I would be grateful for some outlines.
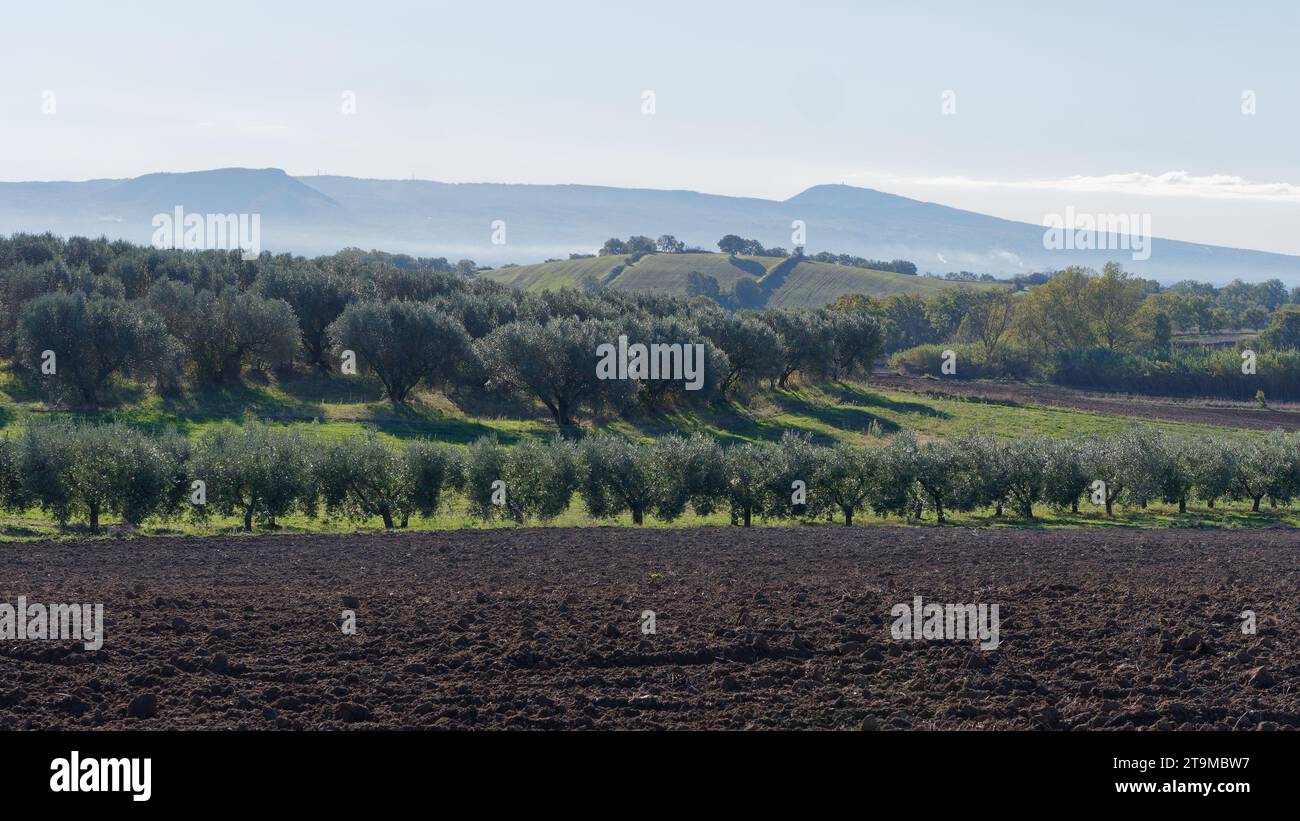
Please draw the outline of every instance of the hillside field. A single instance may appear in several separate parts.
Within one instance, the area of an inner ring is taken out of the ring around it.
[[[715,278],[723,293],[733,291],[737,281],[746,278],[754,279],[764,291],[767,307],[788,308],[815,308],[827,306],[840,296],[854,293],[882,297],[898,293],[912,293],[927,296],[942,290],[963,285],[981,288],[1005,287],[986,283],[964,283],[805,260],[798,263],[777,282],[764,278],[784,260],[780,257],[729,256],[721,253],[656,254],[647,254],[633,264],[628,256],[603,256],[516,266],[480,272],[478,276],[525,290],[549,290],[579,286],[586,277],[593,277],[610,288],[686,296],[688,276],[692,271]]]

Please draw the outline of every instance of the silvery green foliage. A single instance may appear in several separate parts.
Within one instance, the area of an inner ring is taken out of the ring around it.
[[[845,526],[852,525],[854,514],[866,508],[875,488],[879,470],[880,456],[877,451],[852,447],[845,444],[837,444],[830,447],[817,449],[811,457],[814,464],[809,485],[810,507],[833,516],[836,512],[843,517]]]
[[[806,378],[821,378],[834,372],[836,361],[836,339],[835,328],[826,311],[792,310],[766,310],[759,315],[780,337],[784,355],[777,379],[779,385],[784,388],[793,374],[799,373]]]
[[[466,450],[463,461],[464,469],[460,476],[459,490],[468,503],[471,514],[483,520],[490,521],[505,512],[515,519],[522,519],[522,511],[508,507],[504,510],[493,503],[493,483],[505,480],[506,451],[494,437],[484,437],[473,442]],[[506,490],[507,506],[510,500],[509,486]]]
[[[806,505],[797,506],[792,503],[792,483],[797,480],[805,483],[811,491],[815,472],[820,463],[819,459],[824,449],[813,445],[810,434],[786,431],[770,456],[768,477],[765,481],[768,500],[763,515],[774,518],[791,518],[824,512],[821,496],[812,493]]]
[[[746,443],[724,447],[721,462],[722,473],[719,496],[722,502],[728,506],[733,523],[740,523],[747,527],[751,525],[753,516],[757,514],[762,515],[770,508],[772,491],[768,480],[780,458],[777,446],[765,443]]]
[[[1212,509],[1218,500],[1230,497],[1233,491],[1236,474],[1236,452],[1234,443],[1225,438],[1211,438],[1183,442],[1183,458],[1187,460],[1195,496]]]
[[[1081,451],[1081,460],[1090,482],[1102,481],[1105,486],[1105,494],[1104,503],[1107,515],[1113,515],[1113,507],[1125,491],[1125,482],[1131,474],[1126,442],[1120,437],[1116,436],[1107,437],[1093,436],[1083,440]]]
[[[1018,516],[1025,519],[1033,519],[1033,506],[1044,499],[1050,444],[1040,437],[1029,436],[1003,441],[986,435],[962,437],[954,445],[961,454],[967,481],[959,491],[963,508],[993,507],[995,516],[1001,516],[1006,506],[1012,507]]]
[[[1084,453],[1085,443],[1077,439],[1048,441],[1044,443],[1044,454],[1043,501],[1060,510],[1068,509],[1077,513],[1080,498],[1084,496],[1093,481],[1084,463]]]
[[[25,305],[18,320],[16,358],[53,404],[76,403],[93,406],[98,405],[111,377],[130,373],[157,377],[161,383],[173,378],[175,342],[170,339],[161,317],[151,310],[119,298],[77,293],[56,292],[36,297]],[[54,352],[56,370],[52,375],[40,372],[43,351]]]
[[[188,318],[178,330],[185,335],[182,339],[195,363],[197,381],[204,384],[237,383],[244,367],[253,364],[278,367],[290,362],[299,344],[298,321],[288,303],[228,287],[218,293],[211,290],[193,291],[187,287],[170,289],[166,298],[179,300],[178,313]]]
[[[520,523],[529,517],[543,522],[549,521],[567,510],[579,481],[579,461],[576,444],[557,437],[549,441],[526,439],[507,450],[503,477],[506,483],[509,507]]]
[[[584,470],[580,485],[580,492],[589,513],[596,518],[611,518],[625,512],[630,514],[635,525],[643,524],[645,515],[656,506],[656,497],[660,489],[657,473],[661,466],[656,458],[656,449],[611,434],[595,434],[586,438],[581,445],[581,454]]]
[[[921,506],[934,511],[937,523],[944,523],[948,512],[974,507],[974,501],[969,489],[969,474],[964,468],[964,455],[952,442],[929,442],[918,445],[913,439],[906,451],[912,463],[911,467],[918,492],[917,497]]]
[[[207,487],[208,504],[194,507],[195,515],[202,517],[213,511],[228,515],[240,515],[245,531],[251,531],[254,521],[270,523],[298,508],[309,514],[315,514],[317,499],[315,476],[317,449],[310,438],[298,431],[251,421],[240,426],[224,425],[205,434],[198,445],[191,475],[204,481]]]
[[[357,298],[360,281],[341,273],[335,264],[320,265],[315,261],[295,264],[291,259],[275,258],[259,272],[256,284],[257,291],[266,298],[282,300],[291,307],[298,321],[302,345],[308,364],[324,371],[332,371],[335,365],[328,353],[329,343],[328,328],[341,314],[350,302]]]
[[[407,477],[408,490],[410,494],[409,506],[412,511],[417,512],[424,518],[430,518],[436,515],[442,506],[444,490],[460,486],[464,467],[459,454],[448,446],[425,440],[409,443],[403,454],[404,463],[403,470]]]
[[[351,350],[355,352],[360,370],[375,377],[382,383],[386,397],[395,404],[405,403],[413,390],[422,384],[437,388],[445,387],[469,372],[476,372],[477,364],[469,336],[457,320],[438,312],[430,304],[393,300],[388,302],[362,302],[349,305],[329,328],[329,336],[337,352]]]
[[[315,468],[315,474],[322,500],[330,514],[354,520],[380,517],[386,529],[391,529],[399,522],[405,523],[411,511],[413,499],[412,477],[407,469],[408,463],[403,452],[371,431],[361,437],[345,437],[328,443],[321,448]]]
[[[562,316],[544,323],[522,320],[498,328],[475,344],[491,387],[536,399],[545,406],[562,432],[572,432],[579,409],[586,408],[596,411],[607,406],[623,408],[635,399],[638,384],[629,380],[600,380],[597,374],[598,346],[616,341],[621,330],[619,325],[606,321],[582,321],[576,317]]]
[[[149,435],[120,423],[79,425],[66,420],[30,425],[11,456],[22,486],[11,489],[17,500],[36,505],[64,525],[74,516],[86,518],[91,532],[98,532],[101,515],[116,515],[134,526],[155,515],[167,516],[176,509],[183,498],[186,485],[183,467],[188,454],[188,446],[173,433]]]
[[[780,376],[785,353],[781,337],[771,327],[749,312],[730,314],[718,312],[699,319],[701,332],[710,338],[725,354],[728,368],[718,389],[723,395],[735,387],[757,383],[762,380],[774,380]]]
[[[1252,511],[1259,511],[1261,500],[1267,497],[1273,505],[1288,505],[1300,489],[1300,453],[1296,434],[1274,431],[1262,437],[1241,438],[1235,454],[1235,477],[1233,485],[1233,498],[1252,501]]]
[[[891,515],[919,518],[923,502],[917,482],[917,468],[915,455],[918,446],[914,436],[909,432],[903,432],[891,438],[879,452],[877,465],[878,479],[873,489],[871,507],[879,516]]]

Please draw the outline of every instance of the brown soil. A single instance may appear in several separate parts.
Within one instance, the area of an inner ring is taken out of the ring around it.
[[[69,642],[0,640],[0,728],[874,728],[1300,728],[1300,578],[1296,531],[1002,530],[804,527],[739,529],[517,529],[401,535],[215,537],[6,545],[0,601],[104,602],[105,648],[88,654]],[[1002,645],[982,652],[970,641],[893,641],[890,608],[919,594],[934,603],[999,603]],[[337,625],[346,605],[358,614],[358,634],[343,636]],[[1258,634],[1242,635],[1239,616],[1245,608],[1257,612]],[[656,611],[656,634],[641,633],[642,611]]]
[[[1110,394],[1042,384],[946,379],[888,373],[873,373],[869,383],[875,387],[915,391],[939,397],[953,396],[979,398],[997,402],[1071,408],[1091,412],[1142,419],[1257,430],[1300,430],[1300,412],[1294,404],[1286,403],[1263,409],[1252,403],[1224,400],[1200,400],[1150,396]]]

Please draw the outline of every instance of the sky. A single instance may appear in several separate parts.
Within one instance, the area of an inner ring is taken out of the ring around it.
[[[1300,5],[1282,2],[1009,3],[839,2],[477,2],[67,2],[9,3],[0,32],[0,181],[75,180],[237,166],[282,168],[290,173],[463,182],[574,183],[670,189],[781,199],[820,183],[848,183],[1037,224],[1070,208],[1087,213],[1150,213],[1155,236],[1300,254],[1300,51],[1296,47]]]

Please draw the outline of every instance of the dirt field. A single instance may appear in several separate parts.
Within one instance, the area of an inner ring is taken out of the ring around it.
[[[999,402],[1071,408],[1091,412],[1141,419],[1259,430],[1300,430],[1300,407],[1292,403],[1270,403],[1270,408],[1262,409],[1252,402],[1167,398],[1147,396],[1110,394],[1042,384],[1028,384],[1011,382],[944,380],[892,373],[872,373],[870,384],[875,387],[915,391],[940,397],[976,397]]]
[[[104,602],[104,649],[88,654],[70,641],[0,640],[0,728],[105,727],[130,728],[1051,728],[1300,728],[1300,560],[1296,531],[972,531],[961,528],[783,529],[532,529],[396,535],[224,538],[6,545],[0,601]],[[892,640],[890,609],[919,595],[931,603],[999,603],[1001,647],[981,652],[972,641]],[[345,607],[357,612],[357,635],[343,635],[337,625]],[[1239,615],[1247,608],[1257,612],[1257,635],[1242,635]],[[644,610],[655,610],[655,634],[641,632]]]

